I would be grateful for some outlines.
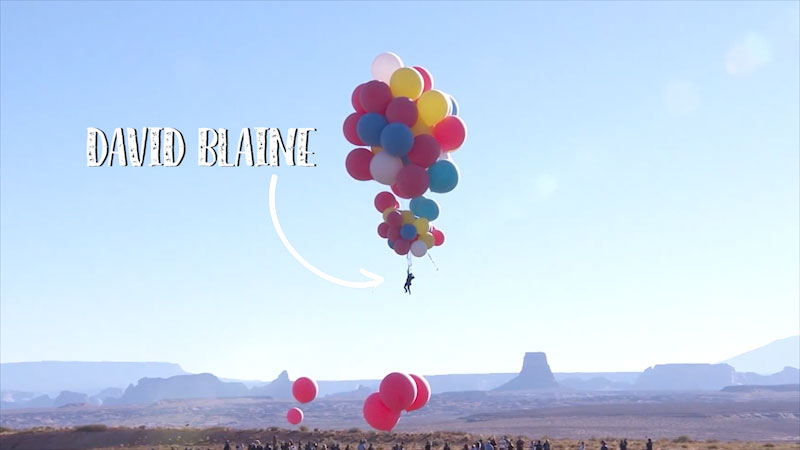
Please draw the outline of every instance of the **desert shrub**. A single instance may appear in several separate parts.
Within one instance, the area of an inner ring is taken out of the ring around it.
[[[710,445],[706,448],[709,450],[714,450],[718,449],[718,446],[714,445]]]
[[[8,433],[14,431],[10,428],[4,427],[0,427],[0,433]]]
[[[355,427],[348,429],[348,432],[351,433],[361,433],[361,430],[359,428]]]
[[[690,438],[688,436],[682,435],[672,441],[674,443],[688,443],[692,442]]]
[[[309,430],[309,428],[307,426],[303,425],[304,426],[300,426],[299,429],[302,432],[308,432]]]
[[[764,443],[764,447],[770,448],[774,447],[774,444],[770,443],[766,443],[765,445]]]
[[[88,425],[79,426],[74,428],[74,431],[79,432],[100,432],[105,431],[109,428],[103,424],[90,424]]]
[[[276,432],[279,431],[279,427],[275,426],[272,426],[268,428],[268,431],[272,432]]]

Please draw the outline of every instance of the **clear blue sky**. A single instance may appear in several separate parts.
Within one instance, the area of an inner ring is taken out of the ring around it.
[[[225,377],[270,379],[283,369],[321,379],[378,377],[392,370],[432,373],[518,371],[524,351],[545,351],[555,371],[641,370],[656,363],[716,361],[799,332],[800,122],[798,2],[733,2],[339,3],[2,3],[2,136],[2,226],[0,359],[4,362],[39,360],[172,361],[191,371],[209,371]],[[470,131],[465,145],[454,155],[463,176],[457,190],[437,197],[443,209],[438,223],[448,241],[433,253],[439,271],[426,259],[417,261],[413,297],[402,294],[406,259],[393,254],[375,232],[380,217],[371,204],[379,184],[356,182],[345,173],[344,156],[353,148],[340,133],[354,86],[370,78],[370,61],[382,51],[395,51],[409,64],[428,67],[437,86],[455,96]],[[198,168],[197,128],[229,128],[232,141],[247,127],[317,127],[310,140],[317,167]],[[165,126],[181,129],[187,141],[187,158],[179,168],[86,168],[86,128]],[[278,210],[285,233],[306,260],[335,276],[359,282],[361,267],[387,277],[378,289],[354,290],[330,284],[304,269],[283,247],[269,221],[267,195],[270,174],[279,173]]]

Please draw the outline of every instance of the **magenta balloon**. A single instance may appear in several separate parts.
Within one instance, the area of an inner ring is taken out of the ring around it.
[[[365,181],[373,179],[370,170],[370,163],[373,157],[373,153],[369,150],[365,148],[356,148],[349,153],[346,159],[346,170],[351,176],[357,180]]]
[[[400,238],[392,241],[394,242],[393,249],[398,255],[405,255],[409,252],[410,248],[410,242],[404,239]]]
[[[418,118],[418,112],[416,103],[406,97],[396,97],[390,101],[386,109],[385,115],[388,122],[392,123],[397,122],[405,124],[410,127],[413,127]]]
[[[430,90],[433,86],[433,78],[429,71],[423,67],[417,66],[412,67],[418,72],[419,72],[422,77],[423,81],[423,92]]]
[[[432,136],[428,134],[422,134],[415,137],[413,145],[408,155],[409,161],[421,167],[426,168],[430,167],[441,156],[441,148],[439,142]]]
[[[317,382],[307,377],[301,377],[294,381],[292,388],[292,394],[297,401],[302,404],[311,402],[316,397],[318,390]]]
[[[398,226],[392,226],[390,225],[387,231],[387,239],[391,240],[391,241],[395,242],[401,239],[400,227]]]
[[[372,80],[362,85],[362,86],[359,92],[359,98],[361,106],[368,112],[384,114],[387,106],[392,99],[392,95],[390,87],[386,83],[376,80]]]
[[[359,119],[365,114],[356,112],[349,115],[344,122],[343,127],[343,132],[346,139],[351,143],[355,145],[365,145],[358,136],[357,131],[357,126]]]
[[[411,199],[412,197],[408,195],[399,189],[396,183],[395,184],[391,186],[392,191],[399,197],[405,199]]]
[[[396,210],[391,212],[387,215],[385,222],[386,221],[390,226],[399,228],[402,225],[403,221],[402,215],[399,211]]]
[[[417,389],[416,384],[413,379],[407,374],[395,372],[388,375],[381,381],[379,391],[380,397],[384,404],[391,410],[400,412],[408,408],[414,401],[417,395]],[[398,243],[403,242],[402,240],[395,243],[395,250],[397,251]],[[398,252],[399,254],[403,254],[407,253],[408,249],[406,246],[405,253]]]
[[[362,107],[360,101],[360,91],[363,85],[364,84],[359,84],[354,90],[351,96],[351,102],[356,112],[364,113],[367,111]]]
[[[435,229],[432,232],[432,233],[434,240],[434,246],[438,246],[442,245],[445,239],[445,235],[444,234],[441,230]]]
[[[290,409],[287,413],[287,420],[291,425],[296,425],[302,422],[304,416],[302,410],[296,407]]]
[[[387,238],[388,236],[389,225],[385,222],[381,222],[378,226],[377,231],[378,231],[378,235],[383,238]]]
[[[421,409],[429,401],[431,394],[430,385],[424,377],[413,374],[409,374],[415,382],[417,389],[417,395],[412,405],[407,408],[408,412]]]
[[[399,208],[399,203],[393,194],[386,191],[384,191],[377,194],[374,200],[374,204],[377,210],[382,213],[387,209],[392,207]]]
[[[381,431],[391,431],[396,425],[400,418],[400,412],[393,411],[386,406],[382,401],[378,393],[373,393],[365,399],[362,412],[367,423],[372,427]]]
[[[433,127],[433,135],[444,151],[451,151],[459,148],[463,143],[466,137],[466,125],[460,117],[456,116],[447,116]]]
[[[410,164],[405,166],[398,172],[396,185],[399,192],[404,193],[404,198],[413,198],[421,196],[428,190],[430,181],[428,173],[426,169],[414,164]]]

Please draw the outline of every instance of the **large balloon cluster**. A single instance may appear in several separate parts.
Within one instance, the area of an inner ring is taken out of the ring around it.
[[[372,66],[373,79],[356,87],[351,96],[351,101],[355,111],[346,118],[343,127],[345,138],[357,147],[346,156],[346,169],[354,179],[364,181],[373,180],[390,187],[392,192],[380,192],[375,198],[375,206],[384,216],[377,232],[397,254],[423,257],[431,247],[444,243],[444,234],[430,224],[440,215],[438,202],[424,196],[429,191],[435,193],[447,193],[455,188],[459,179],[459,172],[450,155],[462,145],[466,137],[466,126],[458,115],[458,105],[453,97],[433,87],[433,76],[421,66],[404,67],[400,58],[392,53],[383,53],[374,60]],[[409,208],[402,211],[396,196],[410,201]]]
[[[368,396],[363,405],[363,414],[366,421],[371,427],[381,431],[391,431],[397,424],[403,411],[410,412],[420,409],[427,404],[431,394],[430,387],[426,379],[418,375],[395,372],[384,377],[380,384],[379,391]]]
[[[293,382],[292,387],[292,392],[293,396],[299,403],[304,404],[308,403],[314,400],[318,392],[318,385],[314,380],[307,377],[300,377]],[[304,412],[298,407],[294,407],[289,409],[286,416],[288,422],[293,425],[298,425],[304,420]]]

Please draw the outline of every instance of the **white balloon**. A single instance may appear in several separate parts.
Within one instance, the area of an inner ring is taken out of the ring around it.
[[[416,257],[420,257],[424,256],[427,252],[427,246],[424,241],[419,240],[415,240],[417,241],[412,242],[410,248],[411,253]]]
[[[403,63],[399,56],[390,52],[386,52],[378,55],[374,60],[371,67],[371,72],[374,79],[377,80],[382,81],[388,84],[393,73],[399,68],[403,67]]]
[[[403,168],[403,163],[401,159],[391,155],[386,151],[381,151],[372,158],[370,164],[370,172],[374,180],[382,184],[391,186],[395,183],[398,172]]]

